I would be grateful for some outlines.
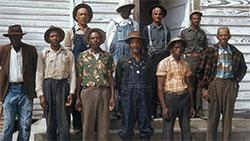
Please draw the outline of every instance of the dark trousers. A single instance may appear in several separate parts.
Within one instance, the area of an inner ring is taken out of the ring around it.
[[[69,118],[70,114],[70,107],[66,107],[66,101],[67,97],[69,94],[69,86],[68,81],[67,79],[59,80],[50,79],[46,79],[44,82],[44,86],[43,87],[44,93],[48,106],[48,108],[44,111],[46,120],[47,128],[46,135],[47,133],[47,140],[50,141],[60,140],[61,141],[68,141],[70,138],[70,131],[69,133],[70,126],[70,122]]]
[[[151,114],[150,115],[156,116],[157,114],[157,106],[159,99],[158,100],[157,85],[157,81],[156,72],[158,63],[166,57],[168,55],[165,53],[160,53],[150,56],[151,64],[152,65],[151,68],[151,81],[152,79],[151,84],[152,92],[150,98],[150,108],[151,106],[150,110]]]
[[[76,102],[76,96],[73,97],[73,102],[71,108],[71,112],[72,116],[73,120],[72,118],[73,128],[75,130],[79,130],[80,129],[81,130],[82,129],[81,114],[79,111],[77,111],[75,106]]]
[[[147,88],[142,88],[138,89],[134,88],[129,88],[122,94],[121,95],[121,102],[122,106],[123,114],[122,128],[119,134],[122,138],[127,140],[131,140],[134,133],[134,126],[138,120],[138,124],[140,133],[140,137],[143,139],[150,139],[150,137],[153,133],[153,129],[151,127],[149,115],[149,111],[150,111],[148,103],[149,99],[149,96],[147,92]]]
[[[166,93],[164,97],[165,102],[168,107],[169,111],[171,115],[170,119],[166,120],[167,119],[163,119],[163,139],[167,141],[173,141],[174,139],[174,129],[175,121],[178,116],[179,120],[179,123],[181,130],[182,141],[190,141],[191,139],[190,119],[190,98],[189,94],[176,95],[172,93]]]
[[[230,139],[230,135],[232,126],[232,119],[234,108],[235,103],[238,91],[238,84],[236,81],[228,79],[224,80],[220,79],[222,80],[214,80],[210,83],[208,88],[209,98],[210,101],[208,107],[208,111],[207,132],[207,141],[216,141],[217,139],[217,130],[220,119],[220,115],[222,114],[222,139],[223,141],[227,141]]]
[[[196,114],[202,114],[202,109],[203,111],[202,104],[202,100],[201,91],[202,90],[198,89],[198,79],[196,75],[196,71],[199,63],[199,59],[200,57],[198,56],[194,57],[190,56],[186,56],[185,59],[187,61],[192,72],[192,74],[190,78],[190,80],[193,90],[193,101],[194,107],[193,107],[195,110]]]

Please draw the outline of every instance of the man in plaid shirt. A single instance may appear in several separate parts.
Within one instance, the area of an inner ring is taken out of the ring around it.
[[[235,103],[239,87],[239,83],[245,75],[247,69],[243,54],[234,46],[228,43],[228,41],[231,37],[229,27],[224,26],[217,29],[217,39],[220,41],[215,45],[206,49],[201,59],[200,65],[198,69],[198,77],[200,81],[199,86],[202,90],[202,96],[209,102],[208,109],[207,135],[207,141],[216,140],[217,134],[217,130],[220,118],[220,114],[222,114],[222,126],[223,130],[222,134],[223,140],[229,140],[230,136],[232,119],[234,108]]]

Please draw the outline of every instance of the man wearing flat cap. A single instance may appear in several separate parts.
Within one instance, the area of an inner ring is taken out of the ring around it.
[[[75,93],[76,85],[76,81],[75,66],[74,57],[71,51],[60,45],[64,38],[65,34],[62,29],[57,27],[52,26],[44,33],[44,40],[51,45],[40,53],[38,57],[36,77],[36,90],[37,94],[40,99],[40,104],[44,111],[47,127],[46,135],[48,141],[61,140],[70,140],[70,131],[69,133],[70,125],[70,107],[72,102],[72,98]]]
[[[33,98],[37,97],[36,96],[35,87],[35,78],[37,59],[37,52],[35,47],[22,42],[22,37],[27,33],[23,33],[20,25],[10,25],[7,33],[2,36],[7,37],[10,39],[10,44],[4,45],[0,47],[0,105],[4,110],[4,123],[2,141],[11,141],[14,130],[14,124],[17,117],[18,123],[18,128],[19,132],[17,140],[29,141],[32,120]]]
[[[155,74],[158,63],[167,56],[169,55],[167,48],[167,45],[171,38],[171,35],[170,30],[167,26],[162,23],[162,19],[166,16],[167,12],[165,8],[163,6],[159,5],[155,5],[150,8],[150,15],[152,18],[153,22],[150,24],[144,27],[143,32],[143,36],[146,40],[146,48],[144,48],[145,52],[149,55],[151,62],[151,69],[152,73],[151,77],[152,81],[151,86],[152,84],[152,92],[150,105],[151,109],[151,114],[153,117],[157,117],[161,116],[157,113],[157,105],[158,101],[157,90],[157,79]]]
[[[88,29],[85,35],[85,39],[90,46],[90,49],[84,52],[80,53],[77,63],[77,68],[79,73],[77,77],[77,104],[78,110],[82,112],[82,116],[85,116],[82,118],[83,128],[83,140],[94,140],[94,135],[95,127],[97,124],[98,140],[103,141],[108,141],[108,134],[110,123],[110,111],[112,111],[114,107],[115,102],[114,89],[114,81],[112,75],[114,68],[114,64],[113,60],[112,55],[104,51],[99,46],[105,41],[106,37],[104,31],[98,28]]]
[[[168,49],[170,50],[170,56],[162,60],[159,64],[157,68],[157,73],[156,71],[158,86],[158,94],[160,102],[162,108],[163,128],[163,136],[164,140],[170,141],[174,140],[174,126],[176,118],[178,117],[181,131],[182,140],[187,140],[187,141],[191,140],[190,120],[190,116],[193,117],[194,115],[193,103],[192,94],[192,88],[190,83],[189,78],[192,73],[187,62],[181,58],[187,44],[186,41],[182,40],[182,39],[178,37],[173,39],[172,39],[168,45]]]
[[[76,6],[73,11],[73,18],[76,22],[75,26],[73,26],[70,30],[66,32],[65,41],[64,39],[65,47],[66,47],[70,49],[73,53],[75,61],[76,63],[79,54],[84,51],[85,51],[90,48],[89,47],[84,37],[85,36],[85,32],[88,28],[89,30],[88,23],[92,20],[93,14],[92,8],[87,4],[83,3],[81,3]],[[73,97],[73,101],[71,109],[72,116],[73,120],[72,119],[74,133],[78,133],[82,131],[82,129],[81,116],[79,111],[77,111],[75,107],[76,97]]]
[[[205,32],[200,28],[200,23],[202,14],[199,10],[195,10],[190,13],[190,20],[191,24],[190,27],[186,28],[181,31],[181,38],[187,41],[187,46],[184,52],[185,56],[185,60],[188,62],[192,72],[191,78],[190,79],[193,89],[194,106],[196,113],[196,117],[204,117],[204,115],[202,109],[202,102],[201,93],[200,89],[197,88],[198,84],[197,71],[196,73],[200,60],[201,54],[208,46],[207,37]]]
[[[134,134],[134,126],[138,120],[138,125],[140,132],[140,138],[143,140],[149,140],[153,132],[150,122],[150,109],[148,104],[151,90],[150,85],[151,80],[149,76],[151,75],[150,70],[150,61],[148,57],[142,53],[143,38],[140,36],[138,31],[130,32],[128,37],[125,41],[128,43],[131,53],[131,57],[123,55],[118,61],[116,72],[116,85],[121,95],[121,102],[123,114],[122,123],[122,128],[118,135],[125,140],[131,140]]]

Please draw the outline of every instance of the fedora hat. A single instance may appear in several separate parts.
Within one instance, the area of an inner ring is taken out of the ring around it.
[[[83,3],[80,3],[82,4],[78,4],[75,8],[74,6],[73,13],[73,18],[76,22],[77,21],[76,18],[77,11],[81,8],[83,8],[87,9],[89,16],[88,24],[92,19],[93,17],[93,11],[91,7],[87,4]]]
[[[180,37],[176,37],[172,39],[168,44],[168,50],[170,50],[173,46],[174,48],[174,44],[177,42],[181,42],[182,43],[182,47],[185,48],[186,48],[187,44],[187,42],[181,38]]]
[[[57,31],[55,32],[59,33],[60,37],[60,42],[62,42],[65,36],[65,34],[63,30],[61,28],[53,26],[49,26],[51,27],[45,32],[44,36],[44,40],[48,43],[50,43],[49,38],[49,36],[52,31]]]
[[[125,42],[129,43],[130,39],[136,38],[142,40],[140,41],[144,41],[144,38],[141,37],[138,31],[131,31],[133,32],[129,32],[128,36],[129,37],[125,39]]]
[[[84,35],[85,35],[85,39],[88,44],[91,44],[89,38],[90,34],[94,32],[98,32],[101,36],[101,44],[104,43],[105,39],[106,41],[106,35],[104,31],[98,28],[91,28],[87,30]]]
[[[8,33],[4,34],[2,35],[6,37],[13,36],[24,35],[27,33],[23,33],[21,27],[21,25],[15,24],[17,25],[13,25],[9,26]]]
[[[122,8],[124,7],[128,7],[127,6],[131,8],[132,10],[135,6],[135,4],[131,3],[130,0],[120,0],[118,6],[116,10],[119,14],[120,13]]]
[[[203,15],[202,12],[201,12],[198,10],[193,10],[190,14],[190,20],[192,16],[192,15],[197,14],[201,16]]]
[[[149,15],[153,15],[152,14],[153,9],[158,8],[160,8],[164,19],[165,15],[166,17],[167,11],[163,6],[159,5],[155,5],[151,7],[149,11]]]

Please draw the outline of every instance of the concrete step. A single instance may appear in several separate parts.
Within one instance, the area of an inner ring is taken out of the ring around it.
[[[232,135],[232,140],[243,141],[248,141],[250,137],[250,119],[246,119],[234,118],[233,121],[232,132],[231,137]],[[192,119],[191,122],[191,129],[193,141],[201,141],[205,140],[206,132],[206,120],[198,119]],[[46,140],[45,130],[46,130],[45,120],[43,119],[32,125],[32,136],[31,140],[40,141],[42,141]],[[157,120],[152,121],[152,126],[155,130],[155,134],[152,136],[152,140],[157,141],[158,141],[162,140],[162,120],[160,119],[155,119]],[[110,139],[108,140],[121,141],[120,137],[118,135],[119,130],[121,126],[120,125],[120,121],[111,121],[110,137]],[[175,126],[175,140],[181,140],[181,135],[178,121],[177,119]],[[82,134],[71,134],[71,140],[74,141],[80,141],[82,137]],[[219,125],[218,134],[218,139],[221,139],[222,134],[221,125]],[[138,130],[135,130],[135,135],[133,139],[134,140],[139,140],[139,134]]]

